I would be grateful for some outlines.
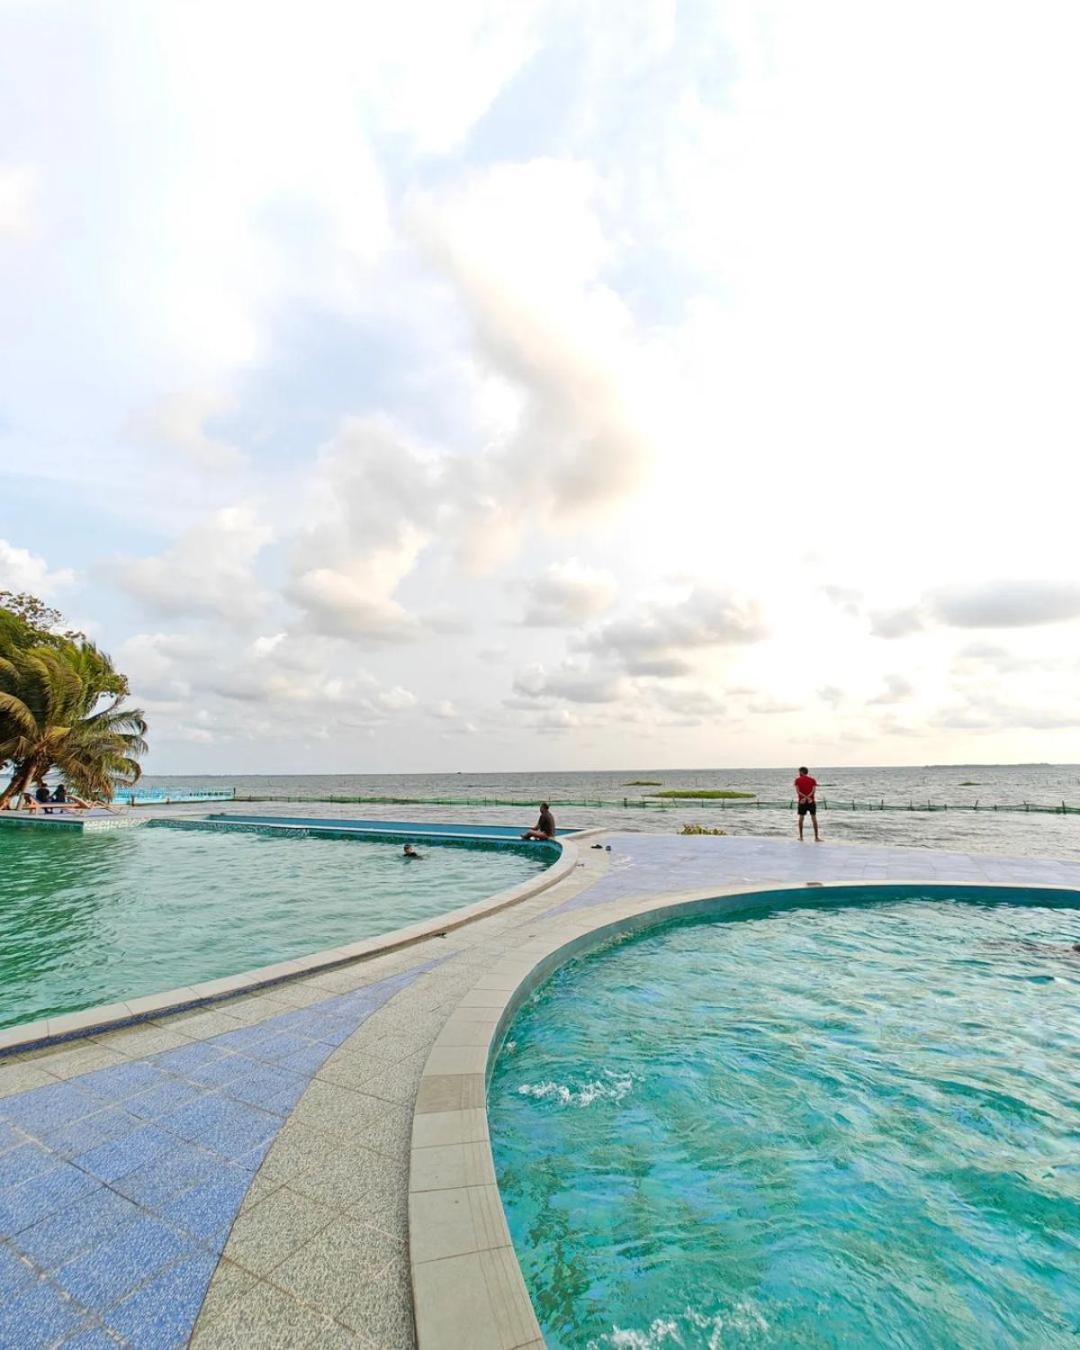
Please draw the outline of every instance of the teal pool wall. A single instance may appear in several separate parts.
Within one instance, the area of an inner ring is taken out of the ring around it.
[[[492,842],[522,842],[522,835],[529,826],[504,826],[472,823],[452,824],[437,822],[420,823],[369,819],[267,816],[220,812],[211,814],[204,819],[213,823],[332,830],[340,833],[361,834],[368,838],[407,839],[430,839],[442,842],[463,839]],[[559,830],[556,835],[567,835],[573,831]],[[538,846],[545,847],[544,841],[533,841]]]

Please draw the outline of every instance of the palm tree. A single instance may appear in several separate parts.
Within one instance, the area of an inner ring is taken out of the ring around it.
[[[12,778],[0,794],[0,810],[54,768],[59,770],[66,784],[79,796],[110,800],[116,785],[136,782],[142,772],[137,757],[146,752],[144,715],[140,709],[124,707],[122,697],[115,694],[117,675],[108,657],[87,640],[65,641],[55,645],[41,645],[22,650],[10,648],[0,658],[0,765],[9,760],[13,767]]]

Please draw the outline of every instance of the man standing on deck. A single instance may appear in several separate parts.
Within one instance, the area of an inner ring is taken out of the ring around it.
[[[798,839],[803,841],[804,819],[808,813],[812,821],[815,841],[820,843],[820,837],[816,814],[817,809],[816,794],[817,781],[809,775],[807,767],[800,767],[794,785],[797,796],[798,830]]]

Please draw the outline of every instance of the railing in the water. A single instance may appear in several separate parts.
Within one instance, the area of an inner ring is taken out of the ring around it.
[[[191,789],[181,787],[176,789],[153,788],[123,788],[115,794],[114,801],[119,804],[133,806],[230,800],[235,798],[235,788]]]
[[[977,800],[967,803],[944,803],[910,800],[906,803],[817,797],[820,809],[838,811],[874,811],[936,812],[947,811],[1015,812],[1080,816],[1080,805],[1036,803],[987,803]],[[677,798],[625,798],[615,800],[583,799],[550,800],[553,809],[570,808],[674,810],[705,807],[732,810],[751,810],[762,809],[795,810],[796,799],[769,801],[757,799]],[[507,807],[535,810],[536,799],[522,800],[464,797],[333,796],[243,796],[230,794],[235,802],[256,803],[280,802],[469,807]]]

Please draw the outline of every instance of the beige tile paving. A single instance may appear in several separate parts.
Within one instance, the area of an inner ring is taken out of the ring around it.
[[[274,1269],[269,1278],[272,1283],[295,1298],[335,1317],[352,1301],[358,1288],[370,1283],[394,1261],[403,1259],[406,1254],[404,1241],[353,1217],[339,1216]]]
[[[336,1218],[333,1208],[295,1193],[286,1187],[281,1187],[237,1217],[231,1231],[225,1255],[255,1276],[265,1276],[330,1224]]]
[[[382,1350],[408,1350],[415,1342],[412,1291],[408,1260],[398,1257],[371,1281],[357,1288],[339,1314],[339,1321]]]

